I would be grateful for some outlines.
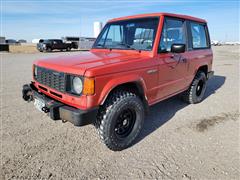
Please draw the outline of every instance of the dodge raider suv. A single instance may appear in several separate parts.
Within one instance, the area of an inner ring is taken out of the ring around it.
[[[145,114],[147,113],[150,106],[174,95],[181,94],[182,99],[191,104],[199,103],[203,100],[207,81],[213,74],[212,67],[213,55],[206,21],[201,19],[184,15],[180,15],[165,13],[154,13],[116,18],[108,21],[96,40],[92,48],[89,52],[83,52],[77,55],[63,56],[36,60],[33,65],[33,81],[29,84],[24,85],[22,91],[23,99],[28,102],[33,101],[36,108],[41,111],[49,115],[51,119],[66,122],[70,122],[77,126],[81,126],[89,124],[94,124],[104,144],[110,149],[114,151],[122,150],[132,145],[143,127]]]

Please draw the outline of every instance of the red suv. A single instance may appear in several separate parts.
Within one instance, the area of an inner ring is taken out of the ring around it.
[[[198,103],[203,100],[206,87],[206,81],[213,75],[212,66],[213,57],[206,20],[188,16],[165,13],[154,13],[117,18],[108,21],[89,52],[83,52],[76,55],[42,59],[35,61],[33,65],[33,81],[29,84],[23,86],[23,98],[27,101],[33,101],[37,109],[48,114],[52,120],[57,120],[68,121],[77,126],[81,126],[89,124],[94,124],[97,129],[102,140],[111,150],[121,150],[130,146],[139,134],[143,126],[144,120],[148,107],[165,99],[180,93],[184,100],[190,103]]]

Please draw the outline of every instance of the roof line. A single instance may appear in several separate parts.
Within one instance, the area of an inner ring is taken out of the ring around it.
[[[160,13],[156,13],[140,14],[134,15],[121,17],[117,18],[110,19],[108,22],[110,22],[122,20],[134,19],[138,18],[160,16],[168,16],[181,18],[185,19],[190,20],[201,22],[207,23],[206,22],[206,20],[199,18],[187,15],[177,14],[172,13],[158,12]]]

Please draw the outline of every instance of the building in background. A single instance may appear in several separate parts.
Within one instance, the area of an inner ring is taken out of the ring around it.
[[[98,38],[97,37],[101,31],[102,29],[102,22],[94,22],[94,38]]]
[[[9,46],[10,45],[6,44],[6,38],[4,37],[0,37],[0,51],[9,51]]]
[[[80,37],[79,45],[79,49],[86,50],[91,49],[96,39],[97,38],[85,37]]]
[[[4,37],[0,37],[0,44],[5,44],[6,42],[6,38]]]
[[[40,43],[38,42],[42,39],[33,39],[32,42],[34,44]]]
[[[78,47],[78,49],[84,50],[88,50],[91,49],[92,46],[96,39],[97,38],[87,37],[81,37],[65,36],[67,37],[62,37],[62,40],[65,42],[70,42],[76,44]]]

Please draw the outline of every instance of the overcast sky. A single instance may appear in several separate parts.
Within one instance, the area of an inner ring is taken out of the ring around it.
[[[17,0],[1,0],[1,36],[5,36],[8,39],[25,39],[29,41],[35,38],[60,38],[64,36],[93,36],[93,21],[100,21],[104,23],[109,19],[122,16],[146,13],[159,12],[167,12],[184,14],[198,17],[206,19],[209,25],[211,40],[232,41],[239,41],[239,0],[155,0],[123,0],[119,1],[113,0],[88,0],[83,1],[71,0],[53,0]]]

